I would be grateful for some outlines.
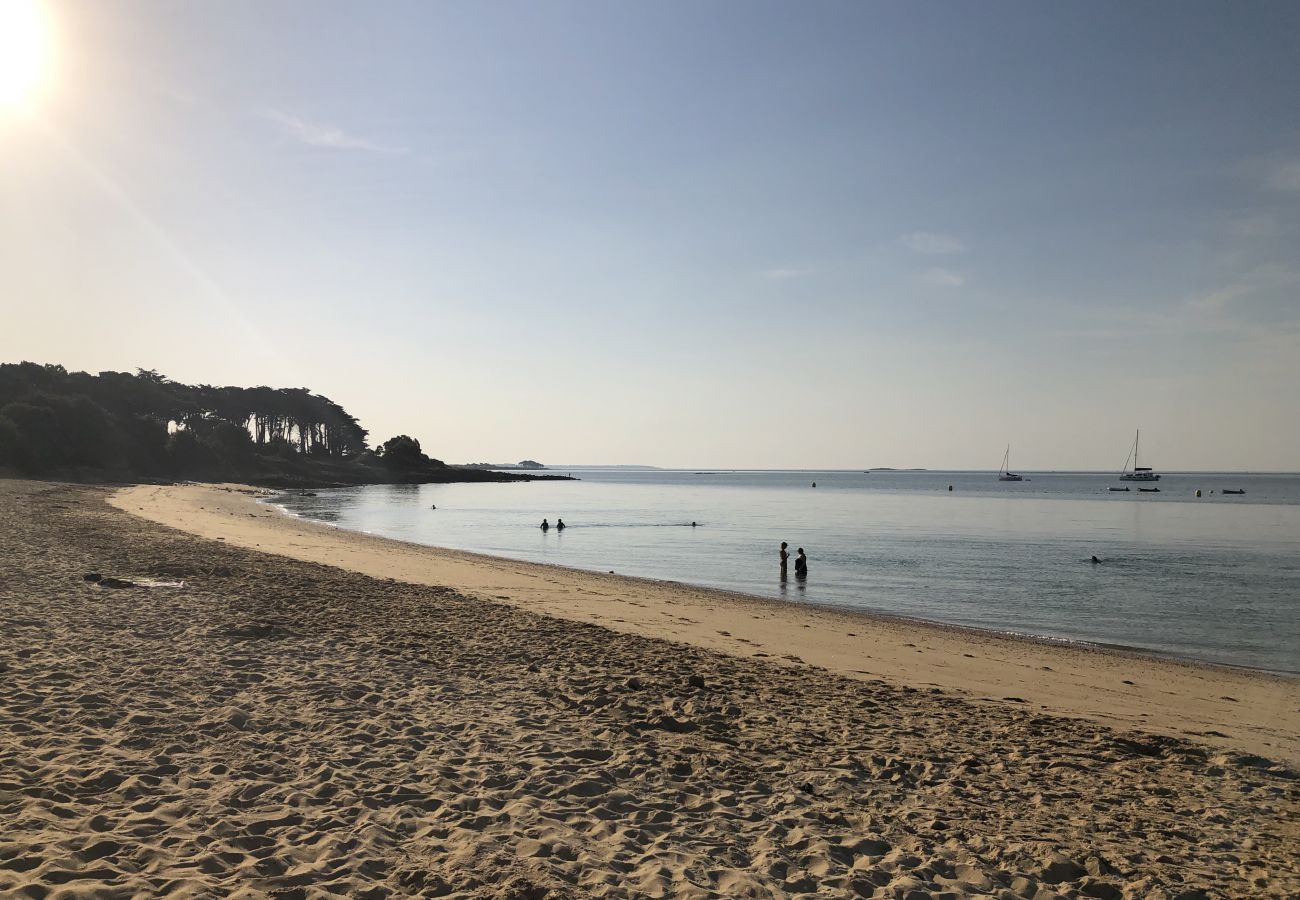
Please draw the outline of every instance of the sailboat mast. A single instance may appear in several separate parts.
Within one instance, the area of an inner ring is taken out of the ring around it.
[[[1139,457],[1140,429],[1138,429],[1135,435],[1134,458],[1134,468],[1136,472],[1139,467]]]

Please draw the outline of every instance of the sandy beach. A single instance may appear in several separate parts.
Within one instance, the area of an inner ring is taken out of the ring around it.
[[[289,518],[238,487],[148,486],[114,489],[0,480],[0,872],[0,895],[35,897],[225,896],[708,897],[1287,897],[1300,893],[1300,683],[1291,678],[1053,645],[401,544]],[[87,573],[135,583],[115,589]]]
[[[136,486],[110,499],[116,507],[150,520],[228,544],[411,583],[453,587],[467,595],[627,633],[675,641],[783,665],[818,668],[858,679],[878,679],[919,689],[939,688],[983,701],[1016,702],[1057,715],[1080,716],[1121,728],[1138,728],[1256,754],[1300,766],[1300,679],[1000,636],[993,633],[844,612],[669,583],[622,577],[414,545],[342,530],[280,514],[245,486]]]

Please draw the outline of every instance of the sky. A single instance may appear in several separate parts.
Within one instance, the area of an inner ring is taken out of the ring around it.
[[[19,88],[0,60],[0,361],[32,360],[84,371],[155,369],[181,382],[310,388],[344,405],[379,441],[406,432],[438,459],[712,467],[997,468],[1009,443],[1014,469],[1119,469],[1140,427],[1144,462],[1160,469],[1300,470],[1300,5],[1292,2],[617,2],[41,1],[48,57],[37,86]]]

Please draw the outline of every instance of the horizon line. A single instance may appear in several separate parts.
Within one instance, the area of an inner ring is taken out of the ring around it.
[[[806,468],[712,466],[664,466],[645,464],[584,463],[580,464],[543,464],[543,469],[533,471],[548,471],[594,469],[645,469],[663,471],[714,473],[730,472],[849,473],[890,473],[995,474],[1000,470],[977,468],[886,467],[852,468],[814,467]],[[1210,469],[1203,468],[1187,469],[1162,468],[1159,475],[1271,475],[1300,476],[1300,470]],[[1071,468],[1063,469],[1041,469],[1021,468],[1019,473],[1048,475],[1055,474],[1118,475],[1120,470]],[[502,463],[500,467],[517,467],[518,463]]]

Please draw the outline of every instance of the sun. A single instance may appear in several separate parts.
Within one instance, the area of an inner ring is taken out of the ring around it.
[[[26,107],[34,102],[50,76],[52,49],[52,41],[47,14],[39,0],[0,0],[0,109]]]

